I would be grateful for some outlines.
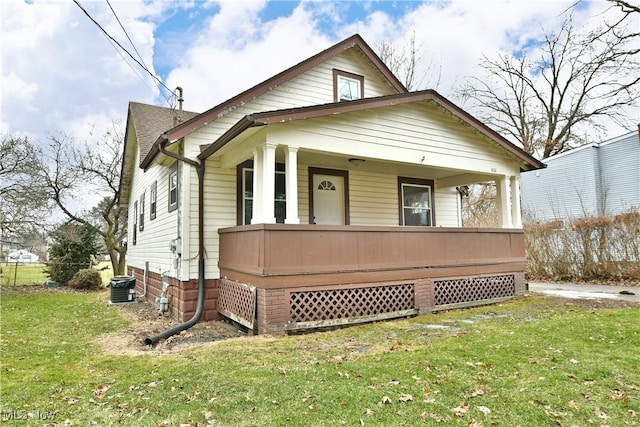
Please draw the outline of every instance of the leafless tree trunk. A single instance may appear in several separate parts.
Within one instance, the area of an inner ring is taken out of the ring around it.
[[[51,136],[48,155],[41,157],[40,178],[45,185],[52,200],[68,218],[79,223],[94,226],[103,239],[109,255],[114,275],[124,275],[126,247],[123,242],[127,229],[127,211],[118,206],[117,201],[123,145],[122,137],[117,125],[113,124],[112,128],[99,138],[99,143],[91,145],[87,143],[83,146],[76,147],[73,140],[65,135]],[[96,193],[105,195],[96,207],[78,211],[75,207],[82,204],[90,188]]]
[[[603,130],[603,123],[598,119],[611,119],[623,126],[628,126],[632,120],[625,115],[626,108],[637,105],[640,95],[640,64],[637,54],[637,45],[633,45],[635,38],[623,19],[611,25],[590,33],[581,33],[575,28],[570,13],[557,33],[548,32],[541,41],[529,49],[518,54],[501,54],[495,59],[484,57],[480,65],[488,75],[483,78],[470,78],[462,90],[463,98],[475,101],[480,111],[478,115],[496,130],[517,140],[528,153],[546,158],[583,144],[585,132]]]

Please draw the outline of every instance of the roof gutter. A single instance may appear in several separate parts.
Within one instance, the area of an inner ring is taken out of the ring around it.
[[[169,151],[165,147],[170,142],[166,134],[164,134],[159,145],[160,152],[168,156],[192,166],[196,169],[198,180],[198,296],[196,310],[192,318],[185,322],[154,336],[146,338],[144,341],[145,345],[153,345],[160,341],[194,326],[200,319],[204,310],[205,290],[205,264],[204,231],[204,183],[205,161],[199,162]]]

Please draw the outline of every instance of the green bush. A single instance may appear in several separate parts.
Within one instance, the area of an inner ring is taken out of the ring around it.
[[[74,274],[83,268],[90,267],[92,263],[92,257],[96,255],[98,251],[97,240],[97,232],[95,228],[89,225],[68,222],[61,225],[50,234],[53,241],[49,251],[49,262],[46,263],[46,272],[53,281],[63,284],[67,284]]]
[[[96,290],[102,288],[102,279],[99,271],[92,269],[83,269],[78,271],[68,283],[69,286],[75,289],[81,289]]]

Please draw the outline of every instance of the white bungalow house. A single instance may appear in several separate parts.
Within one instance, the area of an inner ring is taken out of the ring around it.
[[[409,92],[358,34],[353,36],[200,114],[130,102],[129,106],[119,202],[129,209],[128,269],[137,279],[137,290],[153,300],[165,289],[171,315],[190,322],[228,317],[259,333],[279,333],[299,329],[405,316],[442,309],[501,301],[524,292],[525,253],[519,202],[519,172],[544,167],[540,163],[433,90]],[[494,180],[497,186],[501,229],[462,229],[459,186]]]

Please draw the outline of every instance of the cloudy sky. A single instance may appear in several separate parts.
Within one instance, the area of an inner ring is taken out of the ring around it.
[[[401,48],[413,32],[423,48],[423,67],[431,67],[423,83],[455,101],[455,89],[466,76],[479,75],[478,62],[482,55],[492,57],[501,51],[517,52],[546,30],[556,28],[561,21],[560,16],[575,0],[323,1],[261,1],[77,0],[90,16],[170,89],[184,88],[184,109],[201,112],[357,32],[375,49],[383,40]],[[171,94],[103,34],[77,4],[70,0],[2,0],[0,7],[0,133],[18,134],[40,139],[59,131],[84,139],[91,126],[101,130],[115,120],[125,121],[128,100],[166,106],[172,101]],[[601,0],[581,2],[575,20],[579,27],[600,25],[611,14],[610,5]],[[625,131],[613,126],[608,136],[617,136]]]

